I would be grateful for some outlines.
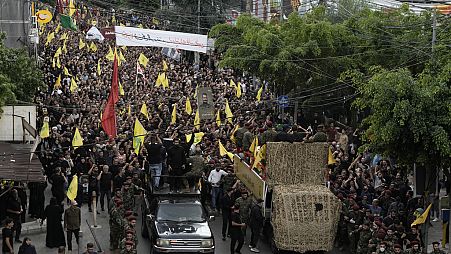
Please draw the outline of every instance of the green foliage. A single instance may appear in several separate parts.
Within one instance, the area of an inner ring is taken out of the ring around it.
[[[370,147],[377,152],[381,152],[395,157],[400,161],[406,164],[414,162],[423,163],[427,165],[438,165],[451,157],[451,146],[450,142],[451,134],[451,90],[449,86],[451,79],[451,73],[445,67],[437,74],[432,74],[428,68],[417,78],[413,77],[410,71],[406,69],[402,69],[394,71],[380,70],[366,82],[357,83],[360,96],[354,103],[361,110],[370,109],[372,113],[362,122],[365,129],[365,137]]]
[[[8,103],[13,103],[17,100],[26,101],[31,101],[38,87],[42,86],[42,75],[39,69],[33,60],[29,58],[27,52],[22,49],[13,49],[7,48],[2,44],[5,37],[5,35],[0,33],[0,108]]]

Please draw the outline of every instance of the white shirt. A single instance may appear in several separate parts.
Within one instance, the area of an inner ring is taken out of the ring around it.
[[[228,173],[223,170],[219,170],[219,172],[215,169],[211,171],[209,175],[208,180],[214,187],[218,187],[216,186],[219,181],[220,181],[222,176],[228,175]]]

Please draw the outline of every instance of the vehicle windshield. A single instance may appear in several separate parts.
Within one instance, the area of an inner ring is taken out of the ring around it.
[[[197,204],[160,204],[156,216],[158,221],[165,221],[188,222],[202,222],[206,221],[203,210],[201,205]]]

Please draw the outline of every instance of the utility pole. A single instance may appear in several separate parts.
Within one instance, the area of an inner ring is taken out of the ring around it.
[[[197,33],[200,34],[200,18],[201,4],[201,0],[198,0],[197,13]],[[195,52],[195,64],[200,65],[200,54],[199,52]]]
[[[436,16],[436,10],[434,7],[433,15],[432,34],[431,51],[431,57],[433,68],[434,70],[435,64],[435,59],[434,55],[435,51],[436,37],[436,25],[437,21]]]

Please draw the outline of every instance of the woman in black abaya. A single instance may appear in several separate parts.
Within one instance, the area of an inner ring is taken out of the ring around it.
[[[62,219],[62,215],[64,212],[63,206],[58,203],[56,198],[52,197],[49,205],[45,208],[44,212],[44,216],[43,220],[47,219],[46,245],[47,247],[52,248],[58,247],[66,245],[65,239],[65,235],[63,229],[62,222],[61,224]]]

